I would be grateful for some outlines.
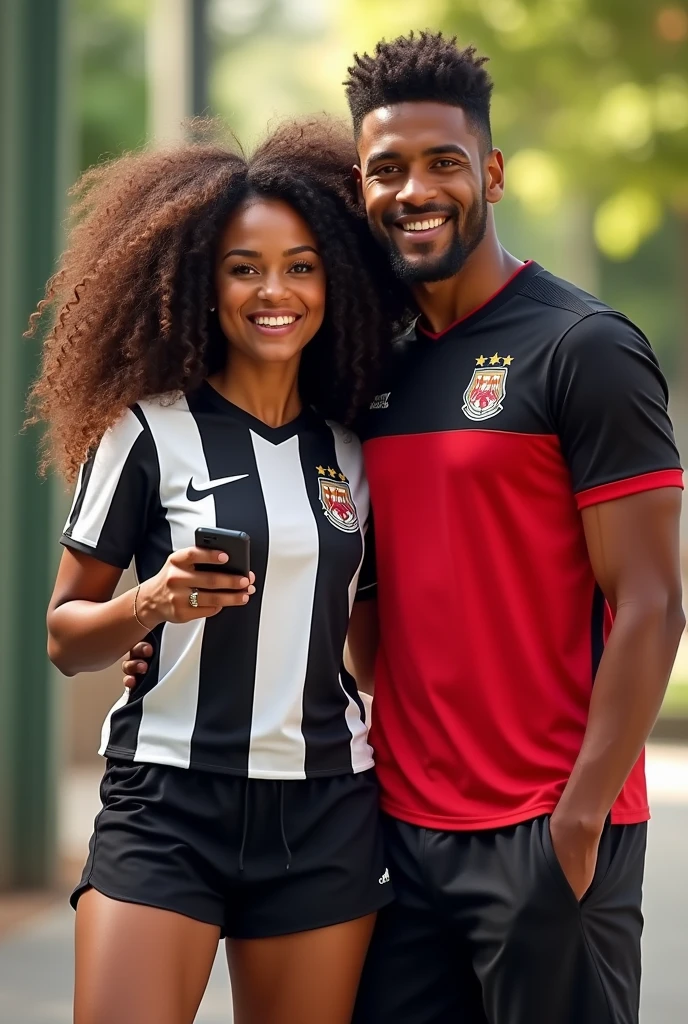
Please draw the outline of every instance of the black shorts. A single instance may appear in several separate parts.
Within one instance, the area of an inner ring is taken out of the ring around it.
[[[394,899],[383,851],[377,788],[374,771],[323,778],[288,781],[257,780],[161,765],[109,761],[101,787],[102,810],[97,816],[83,877],[71,897],[72,906],[89,886],[114,899],[165,909],[220,927],[223,934],[237,938],[256,938],[280,935],[342,923],[377,911]]]
[[[606,826],[602,837],[595,879],[579,904],[559,864],[551,842],[547,816],[498,831],[464,833],[435,831],[384,818],[386,849],[397,901],[379,915],[360,988],[353,1024],[638,1024],[640,983],[641,897],[647,825]]]

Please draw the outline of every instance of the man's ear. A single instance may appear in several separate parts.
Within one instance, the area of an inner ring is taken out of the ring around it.
[[[504,181],[505,177],[504,168],[504,159],[501,151],[495,148],[488,153],[484,160],[485,194],[486,201],[493,204],[498,202],[502,199],[504,192]]]
[[[358,165],[354,165],[352,171],[356,184],[357,193],[359,202],[363,204],[363,178],[361,169]]]

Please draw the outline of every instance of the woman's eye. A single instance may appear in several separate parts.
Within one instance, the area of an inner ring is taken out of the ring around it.
[[[307,262],[302,262],[293,265],[289,271],[298,274],[302,274],[307,273],[313,270],[313,265]]]
[[[245,276],[257,273],[256,269],[249,265],[237,265],[232,269],[232,273],[241,276]]]

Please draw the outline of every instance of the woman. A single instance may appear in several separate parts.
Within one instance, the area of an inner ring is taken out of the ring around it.
[[[346,130],[322,121],[283,126],[248,160],[211,141],[187,145],[174,151],[131,156],[88,172],[77,187],[72,244],[46,294],[56,316],[33,395],[37,416],[48,423],[47,459],[78,480],[48,618],[49,656],[66,675],[101,669],[145,638],[154,652],[147,674],[114,706],[104,725],[101,751],[108,759],[87,865],[71,900],[76,909],[75,1024],[185,1024],[194,1020],[220,937],[225,934],[237,1024],[346,1024],[377,910],[392,899],[379,833],[376,788],[363,706],[341,657],[362,561],[368,499],[358,440],[328,417],[348,423],[369,400],[385,322],[348,174],[355,157]],[[196,570],[221,566],[227,555],[194,546],[196,527],[242,529],[251,537],[251,573],[241,577]],[[134,558],[139,585],[113,598],[121,574]]]

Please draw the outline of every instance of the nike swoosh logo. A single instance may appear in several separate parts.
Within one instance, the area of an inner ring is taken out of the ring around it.
[[[188,500],[195,502],[201,500],[211,494],[216,490],[226,485],[248,477],[248,473],[240,475],[217,479],[209,482],[200,486],[195,486],[193,478],[189,481],[186,495]]]

